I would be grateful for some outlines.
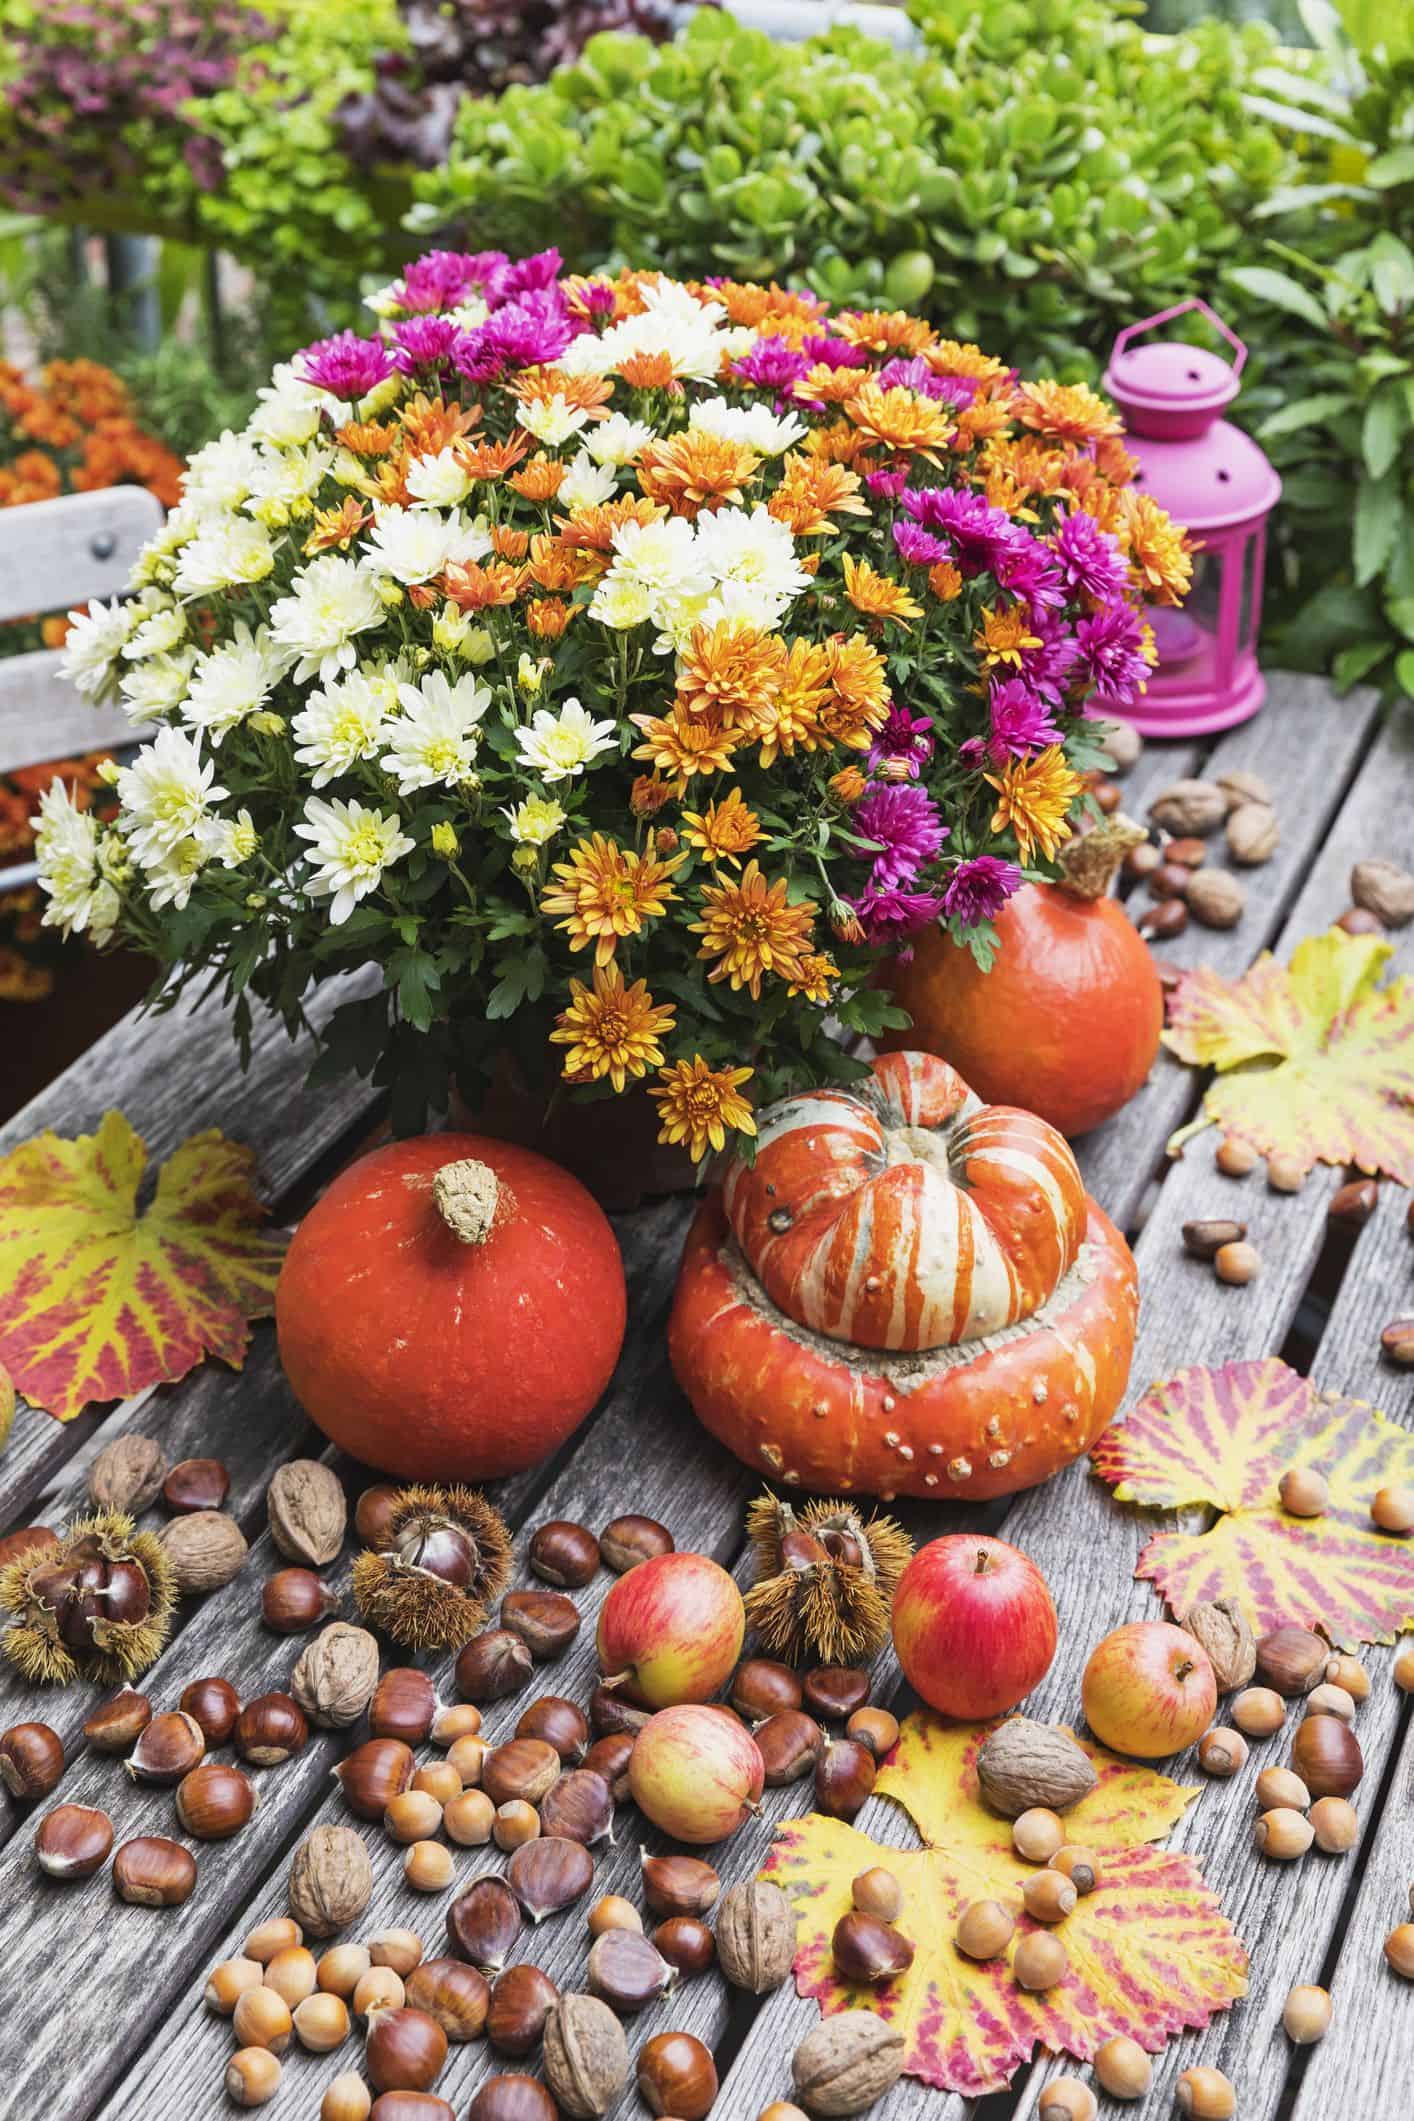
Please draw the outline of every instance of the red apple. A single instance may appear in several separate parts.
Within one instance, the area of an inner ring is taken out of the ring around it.
[[[735,1715],[719,1707],[686,1704],[659,1710],[639,1732],[630,1755],[628,1772],[631,1794],[645,1816],[667,1834],[681,1842],[702,1846],[733,1834],[755,1810],[764,1784],[764,1763],[754,1739]]]
[[[600,1667],[608,1677],[626,1680],[631,1697],[652,1709],[708,1701],[726,1681],[739,1659],[745,1631],[744,1603],[732,1577],[710,1558],[691,1552],[670,1552],[640,1564],[618,1580],[604,1600],[598,1625],[597,1644]]]
[[[1217,1702],[1216,1678],[1206,1653],[1195,1637],[1171,1623],[1153,1621],[1124,1624],[1103,1638],[1090,1655],[1081,1683],[1084,1714],[1096,1738],[1114,1751],[1146,1760],[1175,1754],[1196,1741],[1210,1724]]]
[[[1031,1559],[1011,1545],[991,1537],[960,1534],[939,1538],[920,1549],[906,1568],[895,1593],[892,1622],[894,1644],[905,1676],[922,1699],[944,1714],[964,1721],[985,1720],[1014,1706],[1039,1683],[1051,1665],[1057,1642],[1057,1616],[1046,1581]]]

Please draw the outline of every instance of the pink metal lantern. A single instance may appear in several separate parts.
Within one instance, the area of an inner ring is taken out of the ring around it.
[[[1280,477],[1253,439],[1219,416],[1236,397],[1247,348],[1203,301],[1193,298],[1119,332],[1103,384],[1125,416],[1129,445],[1140,465],[1137,484],[1191,533],[1195,548],[1193,585],[1182,608],[1149,607],[1159,658],[1145,693],[1125,717],[1146,735],[1191,736],[1224,729],[1255,715],[1266,695],[1256,652],[1261,610],[1266,522],[1281,493]],[[1141,335],[1191,310],[1204,315],[1235,351],[1231,365],[1219,355],[1172,339],[1135,344]],[[1106,702],[1096,699],[1090,711],[1103,715]]]

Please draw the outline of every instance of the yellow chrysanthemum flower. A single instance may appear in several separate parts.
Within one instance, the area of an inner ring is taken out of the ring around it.
[[[708,982],[728,981],[734,991],[746,986],[754,1000],[760,997],[762,979],[769,972],[788,979],[800,978],[802,958],[810,939],[817,907],[811,900],[788,903],[788,886],[783,878],[769,884],[753,858],[739,880],[706,887],[702,897],[702,918],[687,925],[705,937],[698,958],[713,962]]]
[[[553,875],[561,881],[547,888],[541,899],[541,911],[566,916],[556,924],[568,933],[572,950],[595,945],[595,963],[602,966],[612,958],[620,940],[640,932],[645,920],[662,915],[667,901],[676,895],[669,879],[683,857],[666,862],[622,848],[598,832],[577,842],[566,862],[553,864]]]
[[[635,715],[631,718],[644,735],[645,742],[635,748],[632,757],[650,762],[656,772],[670,776],[678,790],[695,775],[734,770],[731,757],[745,737],[741,730],[725,728],[715,711],[683,712],[676,709],[666,717]]]
[[[867,616],[890,620],[905,624],[911,619],[922,616],[923,608],[910,593],[905,584],[876,570],[867,560],[859,560],[846,552],[843,562],[846,596],[858,611]]]
[[[884,389],[871,380],[850,398],[845,407],[847,417],[866,440],[889,451],[921,454],[936,462],[934,452],[945,446],[955,431],[956,419],[951,407],[902,387]]]
[[[707,860],[734,868],[740,867],[740,858],[750,852],[763,836],[759,820],[743,799],[739,788],[733,787],[724,799],[711,802],[703,812],[683,811],[682,822],[688,843],[703,853]]]
[[[647,499],[667,505],[673,513],[692,519],[702,510],[713,511],[725,505],[742,506],[747,484],[759,469],[763,458],[747,443],[703,429],[692,428],[646,446],[636,467],[640,487]]]
[[[1117,411],[1086,384],[1062,384],[1050,378],[1018,384],[1014,399],[1014,413],[1025,426],[1054,439],[1088,443],[1123,434],[1123,424]]]
[[[767,714],[787,661],[785,642],[744,619],[726,619],[711,626],[695,626],[681,655],[675,707],[679,714],[715,713],[722,728],[750,730],[759,725]]]
[[[820,728],[831,741],[855,749],[866,749],[871,738],[887,717],[889,698],[885,660],[863,634],[833,635],[825,645],[829,694],[819,713]]]
[[[802,998],[816,1004],[824,1004],[829,1001],[833,982],[839,978],[839,968],[828,955],[821,953],[808,953],[801,958],[799,977],[788,985],[788,993],[793,998]]]
[[[655,1004],[644,979],[626,987],[617,965],[595,966],[591,988],[572,978],[570,1004],[558,1017],[549,1041],[569,1047],[562,1069],[567,1079],[582,1082],[609,1078],[615,1091],[622,1092],[629,1077],[640,1078],[652,1067],[662,1067],[664,1056],[659,1041],[675,1023],[674,1006]]]
[[[979,654],[984,670],[994,670],[1000,666],[1021,670],[1025,650],[1041,646],[1041,638],[1030,633],[1027,615],[1020,603],[1001,608],[983,607],[981,628],[974,634],[972,644]]]
[[[1181,604],[1192,583],[1192,547],[1187,535],[1149,495],[1133,490],[1123,492],[1121,514],[1123,529],[1122,540],[1147,600],[1165,604]]]
[[[778,756],[792,757],[797,748],[807,751],[818,749],[823,737],[819,716],[829,696],[829,660],[826,644],[797,640],[791,643],[782,677],[771,706],[769,720],[761,738],[759,757],[762,767],[770,767]]]
[[[1023,862],[1030,863],[1038,850],[1049,860],[1072,832],[1066,817],[1083,784],[1069,765],[1060,745],[1052,745],[1026,758],[1010,760],[998,775],[985,775],[986,781],[998,792],[998,803],[991,821],[991,830],[998,831],[1009,825],[1013,830]]]
[[[659,1106],[660,1127],[659,1140],[669,1145],[684,1145],[694,1162],[702,1160],[709,1148],[719,1151],[724,1147],[727,1129],[753,1136],[757,1131],[748,1102],[738,1094],[740,1085],[750,1079],[753,1071],[748,1067],[712,1069],[699,1054],[690,1062],[678,1062],[660,1070],[660,1085],[649,1092]]]

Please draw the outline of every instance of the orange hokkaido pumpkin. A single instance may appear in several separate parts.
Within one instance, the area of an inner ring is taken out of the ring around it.
[[[562,1444],[603,1393],[619,1355],[626,1319],[626,1290],[618,1246],[608,1220],[582,1184],[549,1160],[519,1146],[472,1134],[443,1133],[387,1144],[351,1164],[303,1219],[288,1250],[275,1295],[280,1358],[297,1400],[323,1433],[358,1460],[408,1481],[474,1481],[505,1475],[535,1465]]]
[[[920,936],[910,962],[889,967],[884,978],[913,1023],[885,1044],[931,1051],[952,1063],[986,1100],[1019,1105],[1040,1115],[1067,1136],[1083,1135],[1112,1115],[1141,1088],[1157,1056],[1163,1023],[1163,995],[1153,954],[1107,889],[1125,846],[1143,835],[1120,820],[1112,820],[1072,842],[1065,882],[1021,885],[997,918],[1000,947],[989,971],[982,973],[970,951],[934,928]]]
[[[791,1097],[761,1112],[755,1163],[737,1160],[699,1211],[687,1238],[668,1335],[672,1366],[699,1420],[744,1462],[785,1483],[816,1492],[987,1498],[1036,1484],[1088,1449],[1116,1412],[1127,1382],[1137,1319],[1137,1275],[1127,1245],[1085,1190],[1067,1142],[1035,1114],[982,1103],[953,1068],[928,1053],[883,1055],[862,1084]]]

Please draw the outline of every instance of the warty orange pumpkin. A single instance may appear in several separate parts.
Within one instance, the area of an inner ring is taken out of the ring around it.
[[[788,1484],[819,1492],[987,1498],[1036,1484],[1088,1449],[1115,1413],[1127,1383],[1137,1317],[1137,1275],[1127,1244],[1086,1192],[1067,1142],[1035,1114],[983,1103],[950,1065],[925,1052],[882,1055],[860,1085],[790,1097],[761,1112],[755,1162],[735,1161],[696,1215],[684,1250],[668,1337],[673,1370],[700,1419],[742,1461]]]

